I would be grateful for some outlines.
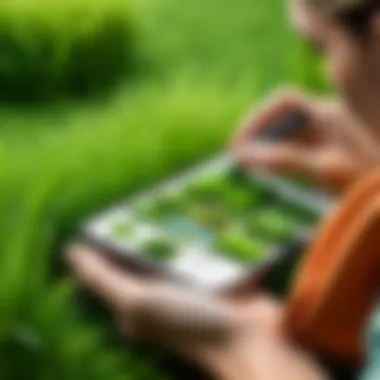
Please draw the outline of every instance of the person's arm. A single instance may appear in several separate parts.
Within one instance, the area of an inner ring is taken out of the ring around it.
[[[259,331],[251,336],[247,336],[243,337],[228,349],[218,355],[214,358],[210,357],[210,361],[214,370],[214,378],[218,380],[275,380],[279,379],[284,380],[330,380],[329,375],[314,358],[305,351],[287,341],[277,334],[270,336]]]

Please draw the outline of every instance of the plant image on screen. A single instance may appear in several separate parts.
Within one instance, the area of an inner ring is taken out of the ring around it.
[[[174,183],[170,182],[129,201],[114,211],[115,216],[108,220],[113,220],[108,227],[108,236],[113,240],[129,245],[147,260],[152,259],[166,263],[181,255],[183,246],[197,246],[208,251],[213,257],[224,257],[230,261],[242,264],[252,264],[261,262],[272,252],[274,247],[280,246],[289,240],[299,228],[313,225],[318,216],[315,211],[290,202],[283,199],[271,189],[261,184],[253,177],[238,171],[233,166],[205,167],[200,170],[195,170],[185,177],[174,179]]]

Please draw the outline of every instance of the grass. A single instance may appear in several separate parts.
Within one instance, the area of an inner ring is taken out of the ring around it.
[[[78,96],[105,89],[125,75],[131,65],[131,52],[132,28],[134,21],[124,0],[99,1],[77,0],[55,0],[51,1],[41,0],[6,0],[0,4],[0,99],[8,101],[23,101],[36,102],[49,99],[57,100],[70,96]]]
[[[90,100],[77,104],[62,103],[34,108],[1,106],[0,121],[2,137],[0,150],[0,379],[23,379],[28,371],[28,379],[133,380],[150,378],[157,380],[167,375],[161,371],[152,372],[151,358],[111,344],[104,345],[103,326],[94,325],[89,318],[80,316],[73,306],[73,283],[64,276],[58,276],[54,268],[62,253],[62,248],[84,217],[118,199],[222,148],[245,110],[268,89],[290,77],[288,57],[293,46],[292,37],[286,25],[284,10],[279,2],[218,0],[181,2],[173,0],[135,0],[135,8],[141,22],[137,37],[140,57],[139,74],[135,82],[121,84],[112,96]]]
[[[82,119],[61,130],[47,129],[31,147],[29,141],[21,140],[12,146],[4,146],[1,163],[4,170],[1,180],[2,192],[0,218],[2,229],[1,252],[5,253],[0,258],[0,304],[3,308],[0,318],[0,330],[6,338],[25,349],[25,343],[18,338],[19,322],[40,339],[47,352],[36,352],[41,361],[33,361],[27,368],[38,377],[46,370],[41,362],[55,363],[52,370],[59,372],[62,379],[75,378],[81,379],[94,378],[93,372],[98,372],[96,379],[115,379],[113,366],[119,363],[103,364],[110,367],[108,374],[97,368],[102,359],[89,362],[86,357],[108,355],[109,348],[102,348],[100,338],[92,337],[88,344],[81,343],[77,349],[72,336],[82,336],[82,323],[86,321],[73,318],[70,291],[51,275],[52,265],[60,254],[60,237],[67,237],[83,218],[96,209],[162,177],[166,173],[181,168],[222,145],[241,110],[241,105],[245,98],[241,89],[237,90],[233,101],[228,100],[233,92],[219,91],[211,86],[197,87],[196,91],[182,85],[178,87],[168,88],[166,92],[153,88],[148,91],[158,91],[160,96],[145,97],[146,89],[126,107],[116,104],[112,113],[86,120],[90,124],[84,124]],[[2,377],[16,379],[20,366],[14,361],[6,361],[1,370],[12,374]],[[122,367],[116,367],[127,379],[131,368],[140,367],[140,360],[122,362]],[[83,369],[78,366],[78,361],[90,363]],[[51,309],[44,307],[51,297]],[[136,374],[129,378],[136,379],[143,378]],[[75,353],[65,354],[70,349],[76,349]],[[4,343],[4,350],[8,350],[9,343]],[[201,140],[195,151],[194,145]],[[229,106],[220,108],[221,103]]]

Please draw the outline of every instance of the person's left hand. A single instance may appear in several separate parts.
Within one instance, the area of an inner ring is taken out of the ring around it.
[[[70,249],[68,260],[77,278],[83,286],[96,295],[108,305],[115,316],[117,326],[122,336],[141,340],[160,345],[186,357],[219,379],[234,380],[268,380],[272,379],[311,380],[322,380],[327,378],[323,371],[312,358],[289,341],[282,328],[283,308],[279,302],[261,294],[248,294],[238,299],[208,294],[170,283],[153,280],[143,280],[130,273],[121,270],[96,251],[84,246],[77,246]]]

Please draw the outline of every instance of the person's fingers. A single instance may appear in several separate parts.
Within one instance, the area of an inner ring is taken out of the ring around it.
[[[140,326],[145,332],[152,336],[156,336],[159,340],[167,339],[172,336],[177,340],[180,338],[185,340],[198,342],[223,341],[227,340],[238,328],[240,316],[236,312],[234,305],[216,297],[201,292],[174,286],[170,284],[155,284],[145,295],[144,301],[138,311],[137,317],[140,322]]]
[[[290,143],[288,144],[264,145],[247,148],[241,151],[238,160],[247,170],[267,171],[275,173],[305,175],[309,178],[312,178],[322,185],[342,189],[356,179],[362,170],[360,163],[353,161],[352,156],[343,150],[332,148],[309,149]]]
[[[261,145],[251,146],[241,150],[237,158],[241,165],[248,170],[266,171],[282,173],[297,172],[309,172],[313,165],[312,158],[307,150],[296,145],[290,144],[279,144],[271,145],[263,144]]]
[[[304,97],[297,93],[292,91],[284,91],[283,93],[277,94],[268,100],[267,104],[262,107],[260,111],[254,111],[243,121],[242,126],[233,139],[231,149],[232,155],[239,154],[239,151],[245,146],[253,141],[257,135],[270,125],[282,119],[289,114],[297,110],[310,110],[311,106],[310,103]]]
[[[199,342],[220,341],[226,340],[236,329],[239,319],[234,310],[233,306],[213,296],[167,283],[143,283],[128,272],[120,270],[102,255],[86,246],[73,246],[68,253],[68,261],[78,279],[84,286],[111,306],[114,310],[119,330],[121,334],[136,338],[159,343],[172,347],[176,347],[176,340]]]
[[[130,308],[132,310],[137,302],[142,297],[143,287],[139,280],[135,278],[132,274],[120,270],[109,260],[98,252],[91,248],[83,245],[73,245],[68,249],[67,260],[74,273],[82,285],[112,307],[117,310]]]

